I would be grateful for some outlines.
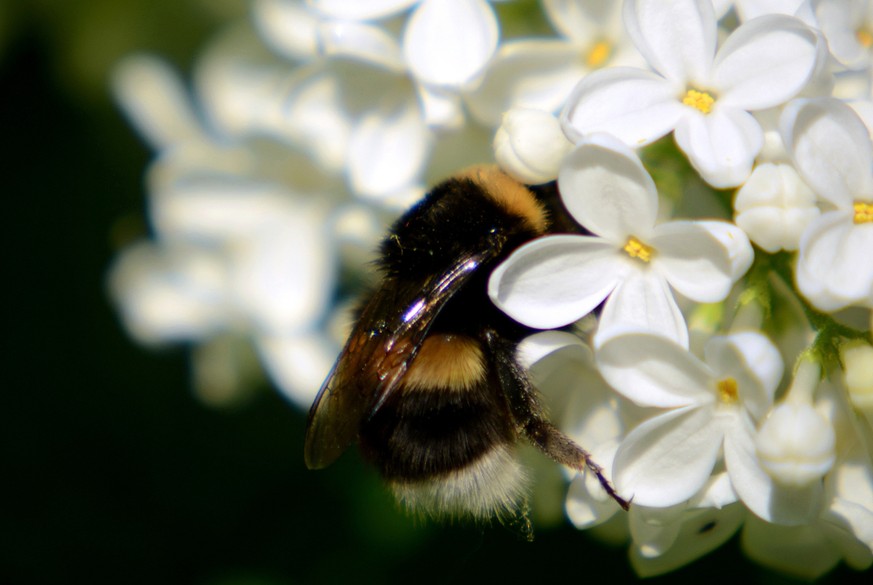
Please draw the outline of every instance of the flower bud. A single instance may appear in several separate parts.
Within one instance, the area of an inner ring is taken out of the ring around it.
[[[777,483],[787,487],[803,487],[819,479],[829,471],[835,461],[835,432],[830,423],[809,403],[792,400],[788,400],[774,408],[759,429],[756,440],[757,453],[762,467]]]
[[[782,164],[764,163],[757,166],[745,184],[739,189],[734,203],[736,224],[745,231],[753,242],[767,252],[773,253],[783,249],[789,251],[798,250],[800,238],[809,223],[821,213],[815,203],[815,195],[790,165]]]
[[[842,358],[844,366],[844,379],[851,403],[873,423],[873,347],[863,342],[855,344],[847,344],[842,351]]]
[[[525,183],[532,184],[545,183],[556,179],[562,159],[572,146],[563,133],[557,118],[547,112],[533,109],[515,108],[505,113],[501,125],[494,138],[495,157],[498,163],[508,174]]]

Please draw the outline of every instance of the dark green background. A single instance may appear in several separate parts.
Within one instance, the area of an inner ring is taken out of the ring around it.
[[[540,530],[531,545],[504,528],[423,527],[398,513],[376,477],[351,454],[325,472],[308,472],[301,461],[303,416],[267,388],[239,409],[217,410],[204,407],[190,394],[185,347],[156,352],[131,343],[108,305],[104,278],[114,251],[110,228],[121,218],[144,218],[142,173],[151,155],[113,107],[106,93],[107,67],[120,55],[135,48],[151,48],[186,68],[220,14],[204,18],[203,1],[56,1],[7,3],[0,11],[0,127],[3,149],[0,195],[8,205],[3,216],[5,307],[4,380],[0,424],[3,448],[0,511],[0,583],[190,584],[570,582],[587,583],[635,581],[622,549],[611,549],[568,527]],[[705,561],[651,582],[786,582],[744,560],[733,541]],[[870,578],[841,568],[826,579],[833,584]],[[241,13],[243,2],[221,2],[222,10]]]

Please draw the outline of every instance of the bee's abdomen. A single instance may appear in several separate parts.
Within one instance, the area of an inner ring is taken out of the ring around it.
[[[517,435],[500,387],[484,360],[478,342],[472,338],[456,335],[431,335],[425,341],[405,377],[402,388],[393,394],[362,427],[360,437],[362,452],[391,484],[401,501],[414,510],[421,509],[437,515],[471,515],[483,517],[512,509],[523,489],[523,473],[513,454]]]

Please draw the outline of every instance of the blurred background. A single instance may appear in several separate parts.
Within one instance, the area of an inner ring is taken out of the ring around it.
[[[187,348],[146,349],[129,340],[107,298],[106,273],[114,254],[132,239],[147,233],[143,172],[152,155],[115,108],[108,91],[108,74],[118,58],[144,49],[167,58],[185,74],[203,43],[220,23],[247,14],[246,0],[1,0],[0,5],[0,126],[6,162],[0,178],[0,193],[12,205],[4,223],[4,269],[7,291],[6,380],[2,410],[3,485],[9,486],[0,508],[0,584],[87,583],[176,583],[217,585],[319,583],[523,583],[535,580],[595,582],[636,582],[622,546],[610,547],[574,529],[560,518],[560,498],[537,512],[535,541],[529,544],[509,527],[426,526],[401,514],[373,472],[351,452],[327,471],[307,472],[302,461],[304,413],[287,402],[265,382],[245,400],[221,407],[207,406],[192,393]],[[721,574],[762,583],[789,582],[747,562],[735,541],[701,562],[652,582],[718,582]],[[825,578],[830,584],[862,580],[864,576],[840,568]],[[546,464],[540,480],[561,489],[559,472]]]

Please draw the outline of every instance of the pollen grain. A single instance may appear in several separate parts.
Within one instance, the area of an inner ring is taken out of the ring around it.
[[[682,100],[682,103],[696,109],[702,113],[707,114],[711,112],[715,99],[711,94],[690,88],[686,93]]]
[[[654,252],[653,248],[643,243],[635,237],[631,236],[627,242],[623,249],[631,258],[635,258],[645,262],[650,262],[651,259]]]
[[[854,209],[854,216],[853,220],[855,224],[873,223],[873,203],[861,202],[859,201],[854,203],[853,207]]]

